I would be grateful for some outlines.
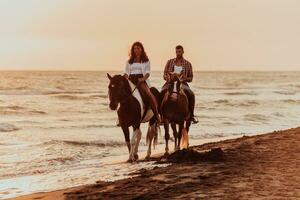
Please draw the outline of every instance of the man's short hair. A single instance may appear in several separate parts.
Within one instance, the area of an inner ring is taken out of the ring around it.
[[[176,49],[179,49],[184,50],[182,45],[178,45],[177,44]]]

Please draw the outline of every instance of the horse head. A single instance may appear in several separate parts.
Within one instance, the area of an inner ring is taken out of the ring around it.
[[[128,81],[125,77],[121,75],[117,75],[111,76],[111,75],[107,73],[107,76],[110,81],[108,86],[108,90],[109,102],[110,100],[109,106],[111,110],[116,110],[119,104],[120,103],[125,99],[127,98],[130,93],[130,87]]]
[[[168,89],[171,91],[173,91],[174,87],[176,87],[176,91],[179,92],[181,87],[182,81],[182,74],[170,73],[169,72],[170,78],[170,82],[168,83],[172,86]]]

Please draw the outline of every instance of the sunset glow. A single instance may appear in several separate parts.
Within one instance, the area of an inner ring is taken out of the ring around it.
[[[130,46],[136,40],[143,42],[152,64],[152,70],[162,70],[167,59],[174,56],[174,47],[178,44],[182,44],[185,48],[186,56],[193,64],[195,70],[298,70],[300,66],[300,59],[298,55],[300,50],[300,28],[299,1],[293,0],[253,0],[245,1],[229,0],[225,1],[209,0],[190,0],[186,1],[176,0],[155,1],[123,0],[28,0],[0,0],[0,70],[16,70],[32,69],[39,70],[119,70],[123,69]]]

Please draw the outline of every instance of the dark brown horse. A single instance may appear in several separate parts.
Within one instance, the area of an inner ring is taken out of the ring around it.
[[[168,155],[169,153],[168,141],[170,137],[169,132],[169,123],[172,129],[175,142],[174,149],[175,151],[180,149],[180,145],[182,144],[186,147],[188,147],[188,138],[187,134],[191,125],[189,108],[188,105],[188,99],[181,87],[182,84],[180,79],[177,75],[171,81],[169,91],[162,91],[161,95],[165,98],[162,101],[161,110],[161,114],[164,120],[165,136],[166,146],[165,151],[165,155]],[[177,124],[179,127],[178,132],[176,126]],[[168,92],[168,95],[164,95]]]
[[[119,122],[124,134],[126,143],[129,151],[129,157],[128,161],[130,162],[138,160],[138,148],[141,137],[140,125],[142,122],[141,106],[137,98],[132,94],[138,90],[136,88],[132,88],[128,80],[124,76],[120,75],[110,76],[108,73],[107,75],[110,81],[108,88],[109,90],[109,98],[110,102],[109,107],[113,110],[117,110]],[[157,135],[159,126],[156,122],[155,117],[150,118],[149,125],[147,134],[148,150],[146,159],[150,158],[151,152],[151,145],[153,139],[154,141],[154,145],[157,140]],[[153,87],[149,88],[156,98],[158,105],[160,105],[161,100],[159,91]],[[130,136],[129,127],[133,127],[133,134],[130,142]]]

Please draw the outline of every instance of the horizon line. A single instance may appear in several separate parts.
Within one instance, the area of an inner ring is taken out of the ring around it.
[[[56,69],[52,70],[29,69],[9,69],[11,70],[4,69],[0,69],[0,72],[120,72],[124,70],[77,70],[79,69],[71,70],[60,70]],[[300,70],[193,70],[193,72],[300,72]],[[165,70],[152,70],[152,72],[162,72]]]

